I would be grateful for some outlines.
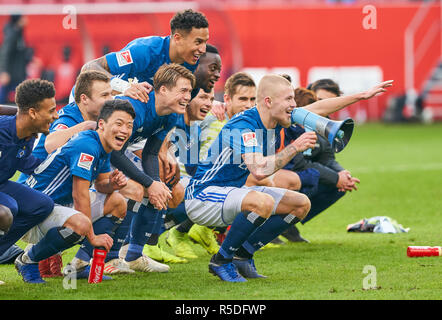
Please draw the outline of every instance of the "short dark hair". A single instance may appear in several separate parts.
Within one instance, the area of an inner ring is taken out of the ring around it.
[[[220,55],[219,54],[218,50],[214,45],[210,44],[208,44],[207,42],[206,47],[206,53],[212,53]]]
[[[77,104],[81,102],[81,95],[84,94],[88,97],[92,97],[91,96],[92,85],[94,81],[98,81],[109,82],[110,78],[108,75],[101,71],[94,70],[85,71],[80,73],[76,79],[74,97]]]
[[[171,33],[174,34],[177,30],[181,30],[186,32],[190,32],[194,28],[200,29],[203,28],[208,28],[209,24],[206,18],[202,13],[191,10],[193,9],[188,9],[183,11],[176,13],[170,21],[170,25]]]
[[[16,91],[15,98],[15,102],[17,105],[20,113],[27,112],[31,108],[39,109],[39,103],[46,99],[55,97],[55,88],[53,83],[49,81],[45,80],[37,79],[30,79],[24,81],[17,86]]]
[[[154,76],[153,81],[153,85],[154,91],[158,91],[163,85],[167,88],[170,89],[175,86],[179,78],[186,78],[191,82],[192,88],[194,88],[196,81],[195,77],[190,70],[181,65],[174,63],[169,64],[163,64],[157,71]]]
[[[225,94],[226,94],[231,97],[236,94],[237,88],[240,85],[248,87],[256,87],[256,85],[254,81],[251,76],[244,72],[237,72],[229,77],[226,81],[225,84]]]
[[[321,89],[324,90],[328,91],[336,95],[336,96],[340,96],[342,93],[337,83],[331,79],[321,79],[316,81],[309,85],[308,85],[307,89],[311,90],[315,92]]]
[[[107,122],[107,121],[115,111],[122,111],[128,113],[134,120],[136,115],[134,109],[132,105],[128,100],[118,99],[112,99],[114,100],[109,100],[105,102],[102,108],[98,117],[97,122],[101,119],[102,119]]]

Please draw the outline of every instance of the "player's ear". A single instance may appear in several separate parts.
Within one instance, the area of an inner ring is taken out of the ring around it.
[[[176,42],[180,42],[180,41],[183,37],[181,33],[177,32],[175,32],[172,36],[173,40]]]
[[[31,118],[31,119],[35,120],[37,117],[38,110],[36,108],[32,107],[28,109],[28,114]]]
[[[97,131],[98,129],[103,130],[104,128],[105,121],[104,119],[100,119],[98,120]]]
[[[89,98],[86,94],[85,95],[84,93],[80,95],[80,103],[87,103],[87,102]]]
[[[228,94],[224,94],[223,96],[225,104],[226,103],[230,103],[231,102],[231,98]]]
[[[266,96],[264,99],[264,102],[266,106],[270,108],[271,106],[272,100],[270,96]]]

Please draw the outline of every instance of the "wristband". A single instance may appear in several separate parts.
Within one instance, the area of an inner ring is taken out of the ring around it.
[[[115,76],[111,78],[110,84],[112,89],[119,92],[123,93],[128,89],[130,88],[130,84],[129,82]]]

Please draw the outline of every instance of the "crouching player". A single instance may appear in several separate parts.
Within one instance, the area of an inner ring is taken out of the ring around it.
[[[121,149],[132,133],[133,120],[135,116],[134,110],[129,102],[121,100],[112,100],[105,103],[98,118],[98,127],[96,131],[89,130],[80,133],[63,146],[54,151],[34,172],[26,181],[27,185],[51,197],[56,205],[50,216],[44,221],[32,229],[25,235],[24,240],[35,244],[27,251],[16,259],[15,264],[24,281],[30,283],[43,283],[38,268],[38,262],[81,242],[86,236],[83,249],[91,252],[94,247],[103,247],[108,251],[114,242],[111,237],[126,214],[126,203],[123,197],[114,191],[121,189],[126,185],[126,179],[119,171],[110,172],[110,151]],[[87,278],[89,271],[89,261],[78,260],[74,266],[78,278]],[[90,186],[94,182],[97,192],[90,191]]]

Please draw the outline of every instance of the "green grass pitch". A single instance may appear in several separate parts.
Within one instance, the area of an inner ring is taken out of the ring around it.
[[[168,274],[142,274],[114,276],[114,280],[90,286],[86,280],[77,280],[76,289],[65,290],[62,278],[48,279],[46,285],[30,285],[23,282],[12,265],[0,265],[0,280],[7,282],[0,289],[0,300],[47,299],[89,300],[94,299],[124,300],[129,299],[168,300],[300,300],[304,299],[371,300],[393,299],[398,300],[433,299],[440,300],[442,296],[442,257],[410,258],[406,256],[407,245],[442,246],[442,124],[427,125],[399,125],[367,124],[356,126],[353,136],[347,148],[336,156],[341,164],[361,180],[359,190],[348,194],[333,206],[305,225],[299,225],[300,233],[312,243],[289,243],[278,248],[262,250],[256,254],[255,259],[258,270],[269,277],[237,284],[225,283],[208,273],[208,262],[211,257],[198,247],[200,257],[187,264],[172,265]],[[408,234],[358,234],[346,232],[346,226],[363,218],[379,215],[392,217],[405,227],[411,228]],[[63,254],[64,265],[72,258],[76,251],[73,247]],[[376,286],[370,289],[364,288],[364,282]]]

